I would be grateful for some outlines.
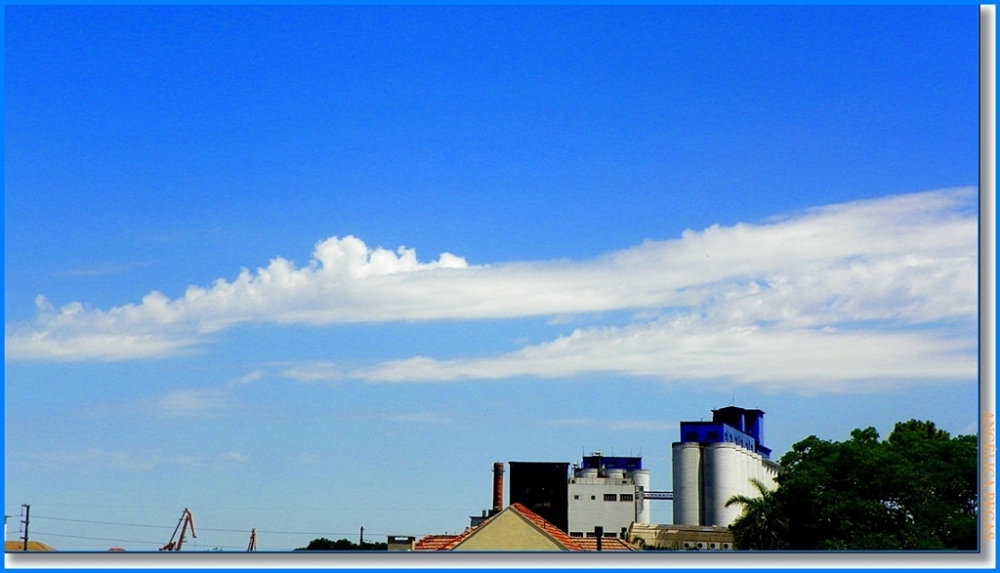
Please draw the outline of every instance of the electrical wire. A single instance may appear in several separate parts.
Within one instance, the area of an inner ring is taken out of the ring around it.
[[[122,526],[129,527],[143,527],[148,528],[171,529],[176,526],[164,525],[138,524],[130,523],[114,522],[53,517],[49,516],[32,516],[32,520],[42,519],[81,523]],[[288,535],[343,535],[348,536],[355,535],[357,531],[347,532],[337,532],[323,531],[319,532],[311,531],[284,531],[256,530],[260,533]],[[197,531],[204,531],[232,533],[245,533],[246,529],[237,529],[215,528],[198,527]],[[371,535],[381,536],[389,534],[378,532],[370,532]]]
[[[32,516],[32,520],[41,519],[72,522],[96,524],[109,525],[113,525],[133,527],[159,528],[166,529],[170,529],[176,527],[169,525],[160,525],[138,524],[118,522],[110,522],[78,519],[64,518],[45,516]]]
[[[140,543],[159,547],[162,543],[155,541],[127,539],[117,539],[96,537],[61,534],[33,531],[32,533],[32,537],[39,536],[59,537],[81,539],[116,542],[129,543]]]

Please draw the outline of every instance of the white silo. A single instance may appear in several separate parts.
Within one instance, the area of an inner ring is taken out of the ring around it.
[[[741,469],[739,481],[740,485],[739,492],[750,497],[754,497],[754,489],[750,481],[752,479],[759,479],[753,467],[753,453],[748,450],[742,448],[737,451],[740,453],[740,463]],[[737,510],[742,511],[737,506]]]
[[[703,484],[701,479],[702,469],[702,446],[696,442],[679,442],[672,445],[673,487],[674,493],[673,510],[674,514],[673,523],[687,525],[700,525],[702,512],[701,495]]]
[[[632,472],[632,477],[637,490],[636,501],[637,506],[636,519],[636,523],[646,524],[651,523],[650,503],[644,499],[638,492],[643,492],[650,491],[650,475],[649,470],[643,469],[637,469]]]
[[[740,493],[737,482],[733,478],[739,474],[740,455],[738,446],[728,443],[716,443],[705,446],[703,455],[704,473],[704,525],[728,526],[739,512],[739,508],[734,507],[726,508],[725,503],[734,495]]]

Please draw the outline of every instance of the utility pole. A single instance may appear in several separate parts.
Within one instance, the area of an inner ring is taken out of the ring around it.
[[[359,542],[359,546],[364,544],[363,535],[364,531],[364,527],[362,525],[360,528]]]
[[[28,532],[30,509],[30,504],[22,504],[22,506],[24,517],[22,521],[24,527],[23,530],[23,551],[28,551]]]

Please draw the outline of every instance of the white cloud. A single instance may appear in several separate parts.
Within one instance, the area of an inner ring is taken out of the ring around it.
[[[240,463],[244,463],[249,460],[248,456],[237,452],[229,452],[222,454],[221,458],[225,461],[230,461]]]
[[[587,261],[541,261],[473,265],[447,252],[431,263],[419,263],[413,249],[370,249],[357,237],[331,238],[317,243],[311,261],[301,268],[279,257],[254,273],[244,269],[234,281],[219,279],[209,288],[190,286],[182,297],[171,299],[155,291],[138,302],[100,311],[76,302],[57,309],[40,297],[34,322],[6,325],[7,360],[113,360],[162,356],[189,351],[235,324],[252,322],[312,324],[547,316],[556,324],[590,313],[632,310],[633,324],[600,328],[586,321],[571,334],[500,356],[443,361],[421,356],[346,372],[332,362],[320,362],[291,367],[282,375],[302,381],[361,379],[376,381],[481,379],[517,376],[560,377],[597,372],[680,380],[728,379],[741,383],[829,389],[871,387],[874,380],[974,378],[978,284],[976,191],[972,189],[952,189],[819,207],[766,222],[686,231],[677,239],[653,241]]]
[[[454,421],[448,416],[436,412],[426,411],[421,412],[403,413],[389,414],[385,415],[385,420],[391,422],[409,424],[429,424],[433,425],[442,424],[452,424]]]
[[[160,449],[148,449],[127,451],[121,450],[107,450],[100,448],[90,448],[78,451],[54,450],[37,452],[31,455],[37,462],[46,466],[71,467],[86,471],[110,469],[137,471],[148,471],[164,465],[198,466],[205,462],[201,457],[164,454]]]
[[[195,390],[177,390],[166,393],[154,399],[143,402],[141,409],[150,410],[160,415],[171,417],[202,417],[212,415],[231,407],[230,396],[227,392],[217,389],[197,389]]]
[[[149,266],[153,263],[147,261],[129,264],[102,263],[87,267],[77,268],[58,273],[57,276],[76,277],[100,277],[128,273],[135,269]]]
[[[891,331],[818,329],[750,326],[726,327],[709,320],[688,316],[647,324],[579,329],[567,336],[496,357],[438,361],[424,356],[389,362],[352,372],[350,376],[375,382],[432,381],[500,379],[522,376],[550,378],[600,374],[651,377],[676,382],[721,380],[810,393],[820,391],[875,390],[906,381],[974,380],[977,372],[975,337],[951,339],[920,330]]]
[[[82,450],[50,450],[31,453],[32,462],[48,467],[71,469],[87,472],[108,470],[149,471],[165,466],[201,467],[209,465],[213,459],[217,463],[244,463],[250,460],[247,455],[236,452],[228,452],[208,457],[204,455],[187,455],[169,454],[157,449],[109,450],[101,448],[87,448]]]
[[[604,430],[632,432],[641,431],[659,432],[676,430],[678,423],[659,420],[599,420],[591,418],[574,418],[570,419],[564,419],[550,420],[544,423],[545,425],[564,426],[578,426],[590,428],[600,428]]]
[[[234,381],[233,383],[237,385],[246,385],[261,379],[265,376],[265,372],[262,370],[256,370],[249,373]]]
[[[339,367],[331,362],[313,362],[296,365],[282,372],[281,376],[306,383],[319,382],[333,382],[343,380],[344,376]]]

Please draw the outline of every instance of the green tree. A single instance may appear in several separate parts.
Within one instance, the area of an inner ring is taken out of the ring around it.
[[[951,437],[928,422],[913,420],[896,425],[888,440],[882,441],[874,428],[853,430],[850,440],[843,442],[827,441],[811,436],[796,444],[781,460],[783,467],[773,501],[778,515],[784,524],[784,542],[789,549],[841,549],[850,550],[975,549],[977,545],[976,518],[977,493],[976,470],[977,442],[974,436]]]
[[[742,514],[729,526],[733,532],[736,549],[761,550],[773,550],[782,548],[783,532],[783,525],[777,511],[777,506],[775,500],[775,491],[769,489],[760,481],[756,479],[750,479],[751,483],[758,493],[758,497],[750,497],[742,495],[732,496],[726,503],[726,508],[736,504],[742,507]]]
[[[296,551],[310,550],[311,551],[355,551],[359,550],[366,551],[375,551],[379,550],[383,551],[387,549],[387,543],[371,542],[363,542],[357,544],[343,538],[335,541],[325,538],[318,538],[309,542],[306,547],[296,548]]]

